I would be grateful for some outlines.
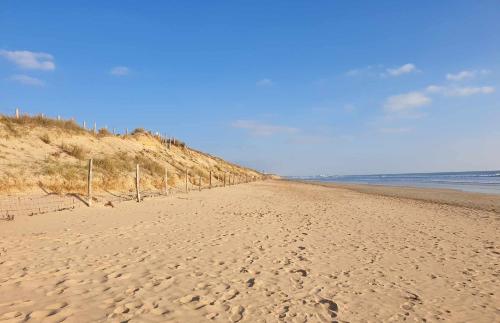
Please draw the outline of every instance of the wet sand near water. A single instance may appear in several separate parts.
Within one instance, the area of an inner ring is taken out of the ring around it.
[[[401,198],[405,198],[441,204],[446,204],[495,212],[500,213],[500,194],[489,194],[466,192],[450,189],[444,189],[422,188],[406,187],[362,184],[352,184],[338,183],[316,182],[312,181],[307,183],[329,187],[346,188],[357,192],[371,194]]]

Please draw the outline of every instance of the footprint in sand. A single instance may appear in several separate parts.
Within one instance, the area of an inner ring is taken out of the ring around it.
[[[243,314],[245,310],[241,305],[237,305],[231,309],[231,314],[229,318],[231,322],[236,322],[240,321],[243,317]]]
[[[200,300],[200,296],[196,295],[187,295],[179,299],[179,302],[182,304],[187,304],[193,302],[199,301]]]
[[[14,311],[12,312],[4,313],[0,318],[3,321],[15,319],[21,319],[21,318],[23,315],[24,314],[18,311]]]

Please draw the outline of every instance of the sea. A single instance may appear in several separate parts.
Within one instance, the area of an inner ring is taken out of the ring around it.
[[[469,192],[473,192],[495,194],[500,194],[500,170],[496,171],[479,171],[457,172],[418,173],[394,174],[353,175],[336,175],[332,176],[326,175],[299,177],[293,177],[296,179],[327,182],[348,183],[359,184],[382,185],[409,187],[432,188],[438,188],[459,190]]]

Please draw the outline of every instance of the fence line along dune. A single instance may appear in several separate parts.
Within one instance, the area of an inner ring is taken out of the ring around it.
[[[48,118],[42,115],[33,116],[25,115],[11,116],[0,115],[0,194],[26,193],[85,194],[87,187],[87,171],[88,159],[93,158],[93,192],[116,192],[127,195],[135,190],[135,165],[140,164],[141,172],[140,184],[142,190],[149,191],[165,190],[166,172],[168,177],[167,187],[174,189],[184,188],[186,169],[190,175],[187,184],[197,186],[201,184],[205,186],[210,182],[209,177],[211,173],[214,187],[222,183],[225,177],[242,181],[263,177],[259,172],[227,162],[222,159],[190,148],[183,142],[177,139],[164,137],[141,128],[122,134],[116,134],[105,128],[83,128],[73,120],[56,119]]]

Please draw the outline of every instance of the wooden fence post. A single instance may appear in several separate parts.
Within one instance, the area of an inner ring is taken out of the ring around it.
[[[189,174],[187,169],[186,168],[185,177],[185,190],[187,194],[188,192],[188,180]]]
[[[210,169],[209,176],[209,189],[213,188],[212,187],[212,172]]]
[[[139,165],[140,164],[136,164],[136,192],[137,202],[139,202],[141,201],[140,194],[140,188],[139,186],[140,182]]]
[[[224,172],[224,178],[223,185],[225,188],[226,184],[226,172]]]
[[[17,108],[16,107],[15,114],[16,119],[19,119],[19,108]]]
[[[97,133],[97,129],[96,122],[94,122],[94,128],[93,131],[95,135]]]
[[[60,115],[58,115],[57,118],[58,121],[62,120],[61,119]]]
[[[84,119],[83,124],[83,129],[86,130],[87,129],[86,126],[86,122]]]
[[[92,171],[93,163],[93,159],[89,159],[88,168],[88,191],[87,189],[88,197],[88,206],[90,207],[92,204],[92,179],[93,175]]]
[[[199,176],[199,191],[201,191],[202,183],[202,178],[200,174]]]

